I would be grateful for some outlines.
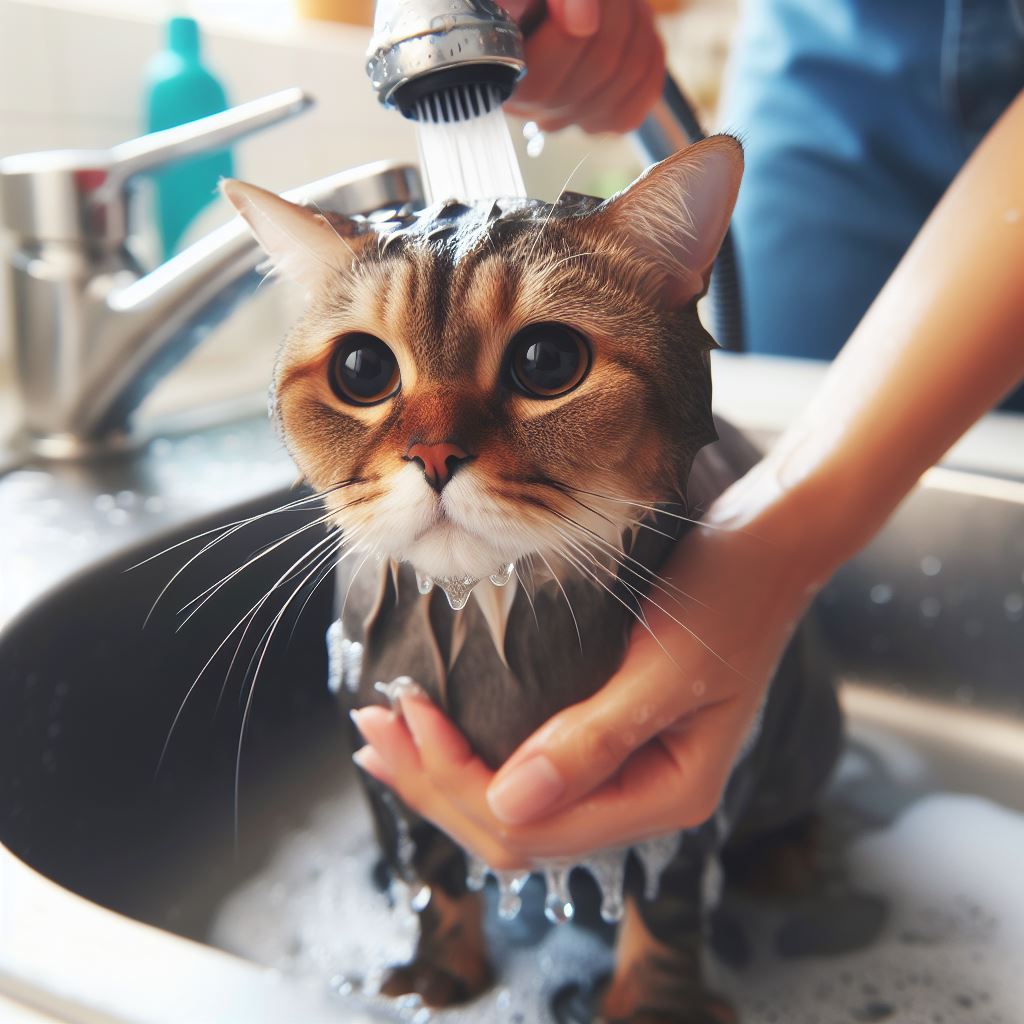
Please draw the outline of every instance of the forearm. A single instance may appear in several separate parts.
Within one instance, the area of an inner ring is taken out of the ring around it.
[[[1024,94],[1011,106],[960,173],[834,363],[813,403],[785,433],[766,460],[761,488],[772,511],[801,523],[805,536],[814,535],[820,574],[829,572],[869,540],[919,478],[976,419],[993,406],[1024,374]]]

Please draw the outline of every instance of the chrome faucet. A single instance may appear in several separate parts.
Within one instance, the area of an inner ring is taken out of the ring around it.
[[[187,124],[99,151],[73,150],[26,154],[0,160],[0,222],[10,235],[9,257],[14,316],[16,382],[24,413],[20,441],[41,457],[67,457],[115,446],[131,437],[131,418],[143,399],[258,282],[259,253],[248,231],[238,220],[214,231],[147,274],[129,250],[130,180],[138,174],[225,144],[304,111],[312,101],[299,89],[290,89]],[[382,161],[337,174],[286,194],[291,199],[345,214],[364,214],[423,202],[417,169]]]

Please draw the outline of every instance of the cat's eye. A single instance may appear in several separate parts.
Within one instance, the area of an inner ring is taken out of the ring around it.
[[[590,347],[581,333],[562,323],[546,322],[527,326],[513,338],[509,348],[509,373],[516,388],[531,397],[548,399],[566,394],[580,384],[590,369],[591,359]]]
[[[329,366],[329,381],[333,391],[342,401],[357,405],[373,405],[392,397],[399,389],[401,382],[399,368],[395,355],[383,341],[370,334],[358,333],[345,336],[340,341],[332,355]]]

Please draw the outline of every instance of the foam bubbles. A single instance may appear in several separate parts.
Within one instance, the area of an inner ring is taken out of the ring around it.
[[[710,981],[733,1001],[744,1024],[935,1024],[1015,1024],[1024,996],[1020,956],[1024,939],[1024,818],[980,798],[937,794],[914,803],[893,825],[861,837],[846,852],[856,889],[883,898],[889,910],[879,938],[869,947],[841,955],[781,955],[774,931],[752,910],[742,922],[752,938],[752,960],[742,970],[711,963]],[[338,800],[324,806],[309,829],[287,837],[266,869],[224,903],[211,930],[214,944],[326,987],[348,1006],[367,1008],[393,1020],[416,1020],[423,1006],[385,1000],[375,995],[382,967],[410,957],[418,928],[409,901],[423,899],[419,885],[395,884],[387,895],[368,883],[377,851],[358,789],[352,786]],[[586,984],[610,967],[610,951],[596,936],[577,927],[551,928],[537,946],[522,947],[489,924],[498,974],[497,986],[466,1007],[431,1014],[434,1024],[554,1024],[548,1007],[552,994],[569,980]],[[549,880],[549,892],[568,899],[568,874]],[[516,875],[517,899],[525,897],[525,880]],[[655,861],[669,857],[668,839]]]

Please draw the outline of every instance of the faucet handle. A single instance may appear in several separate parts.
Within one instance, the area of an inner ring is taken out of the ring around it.
[[[131,177],[210,150],[218,149],[249,134],[301,113],[313,103],[313,99],[300,88],[290,88],[188,123],[146,135],[114,146],[110,151],[110,181],[112,185],[122,184]]]
[[[80,243],[114,249],[123,244],[128,234],[128,205],[126,184],[136,175],[209,150],[219,148],[250,133],[272,125],[304,111],[314,101],[300,89],[292,88],[174,128],[150,134],[103,150],[65,150],[23,154],[0,160],[0,222],[23,243],[53,242]]]

